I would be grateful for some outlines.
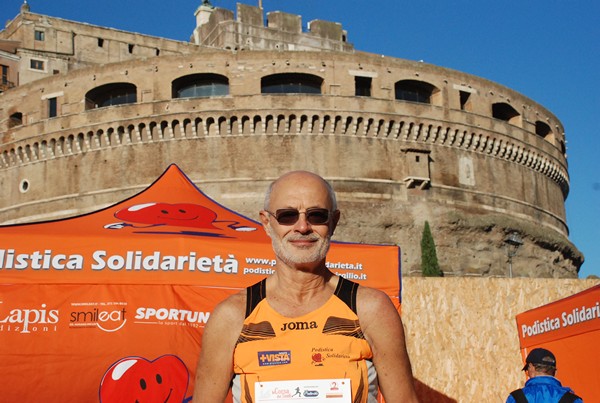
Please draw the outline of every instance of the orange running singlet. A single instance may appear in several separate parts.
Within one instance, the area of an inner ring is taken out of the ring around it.
[[[235,375],[232,390],[235,403],[255,403],[255,382],[285,380],[326,379],[350,378],[353,403],[368,403],[377,401],[377,377],[371,360],[372,351],[361,330],[356,312],[356,296],[358,284],[340,277],[335,292],[323,306],[301,317],[289,318],[281,315],[271,308],[266,299],[266,279],[247,288],[247,299],[246,318],[234,352],[234,369]]]

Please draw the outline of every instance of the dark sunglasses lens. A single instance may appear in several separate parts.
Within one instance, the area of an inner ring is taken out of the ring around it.
[[[312,225],[319,225],[328,224],[330,211],[326,209],[315,208],[317,209],[310,209],[305,212],[306,220]],[[293,225],[298,221],[300,213],[297,209],[280,209],[276,211],[275,217],[279,224],[284,225]]]
[[[280,210],[276,210],[276,218],[279,224],[286,225],[291,225],[297,222],[299,217],[299,212],[298,210],[290,209],[284,209]]]
[[[329,218],[329,211],[326,209],[311,209],[306,212],[307,221],[311,224],[316,225],[320,225],[325,224],[328,222]]]

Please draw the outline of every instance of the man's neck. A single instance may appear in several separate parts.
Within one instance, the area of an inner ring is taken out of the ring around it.
[[[324,304],[330,297],[333,293],[337,284],[337,277],[323,266],[315,271],[306,271],[294,269],[287,267],[278,267],[276,272],[267,279],[267,299],[270,305],[277,311],[285,316],[299,316],[314,310]]]

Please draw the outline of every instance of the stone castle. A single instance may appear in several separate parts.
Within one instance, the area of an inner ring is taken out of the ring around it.
[[[286,170],[309,169],[327,178],[336,189],[342,216],[335,238],[342,241],[401,245],[403,275],[420,275],[420,241],[426,220],[431,226],[440,266],[445,276],[530,277],[576,278],[584,257],[569,240],[564,203],[569,191],[564,129],[556,116],[533,100],[489,80],[443,67],[359,51],[348,41],[348,34],[339,23],[315,20],[305,30],[300,16],[238,3],[236,12],[218,8],[204,0],[197,9],[189,43],[87,24],[34,13],[26,3],[0,33],[0,187],[0,224],[12,224],[54,219],[86,213],[113,204],[144,189],[174,162],[207,194],[224,205],[256,220],[267,184]]]

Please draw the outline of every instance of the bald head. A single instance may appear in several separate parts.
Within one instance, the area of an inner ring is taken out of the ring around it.
[[[337,210],[337,202],[335,193],[330,183],[317,174],[307,171],[292,171],[282,175],[270,184],[267,190],[264,203],[264,209],[268,210],[270,206],[272,195],[280,187],[286,187],[290,186],[297,187],[298,190],[309,188],[322,189],[327,193],[330,204],[330,209],[333,211]]]

